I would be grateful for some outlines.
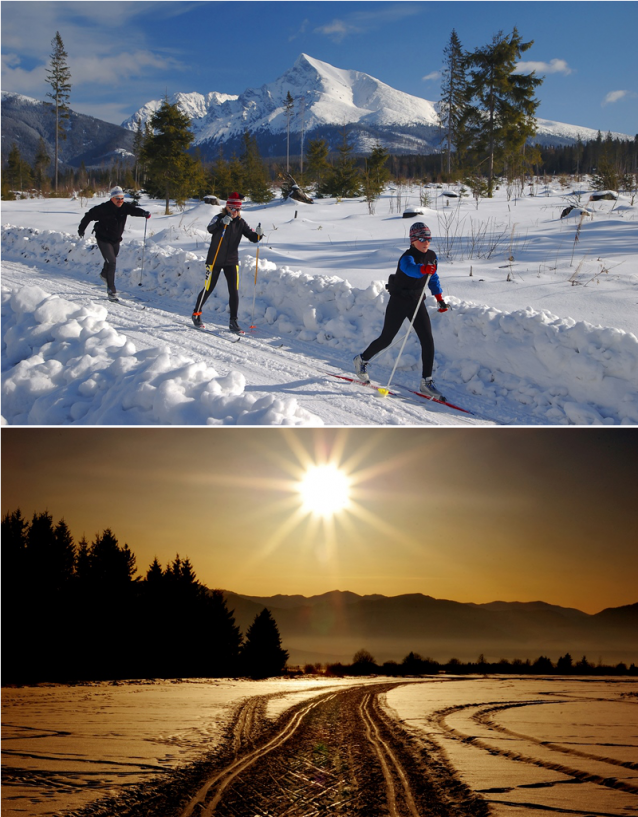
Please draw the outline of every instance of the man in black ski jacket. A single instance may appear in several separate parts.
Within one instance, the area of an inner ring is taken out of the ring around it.
[[[124,192],[121,187],[114,187],[110,192],[110,200],[92,208],[87,212],[81,221],[78,230],[79,237],[83,238],[88,224],[92,221],[96,222],[94,229],[99,249],[104,259],[104,264],[99,276],[105,280],[109,297],[116,297],[115,279],[116,259],[119,251],[126,222],[128,216],[150,218],[150,213],[130,203],[124,201]]]
[[[258,243],[264,235],[260,224],[254,232],[240,215],[242,203],[238,193],[231,193],[223,210],[212,219],[207,228],[212,237],[206,261],[207,276],[204,287],[198,295],[192,317],[195,328],[205,328],[201,318],[202,308],[218,282],[220,272],[224,272],[228,287],[230,316],[229,331],[237,333],[242,332],[237,320],[239,301],[238,289],[239,269],[238,247],[243,235],[253,243]]]

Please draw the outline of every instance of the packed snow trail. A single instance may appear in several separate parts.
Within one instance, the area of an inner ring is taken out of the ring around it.
[[[286,348],[274,348],[245,336],[235,345],[189,326],[190,318],[173,305],[175,311],[157,308],[158,296],[142,310],[106,300],[100,288],[71,278],[62,270],[36,268],[4,261],[2,267],[3,305],[2,323],[3,339],[3,418],[8,424],[112,425],[324,425],[455,425],[480,424],[482,420],[453,417],[454,412],[444,407],[389,404],[374,394],[366,395],[356,388],[344,387],[320,372],[318,362],[308,356],[304,344],[291,341]],[[321,366],[335,363],[322,357]],[[220,316],[214,316],[222,329]]]
[[[632,333],[527,308],[510,312],[450,297],[451,311],[442,316],[431,312],[436,348],[435,381],[451,402],[474,413],[475,417],[461,419],[455,411],[432,405],[411,406],[380,400],[378,396],[321,375],[320,369],[352,374],[352,357],[380,333],[387,297],[382,280],[360,290],[341,278],[308,275],[260,258],[258,287],[252,291],[256,259],[243,255],[239,277],[250,290],[241,293],[239,321],[248,324],[252,300],[256,293],[255,323],[284,340],[286,352],[243,342],[222,350],[219,338],[195,335],[188,323],[196,292],[202,287],[203,255],[150,243],[140,289],[142,241],[126,241],[118,262],[118,294],[131,298],[137,294],[148,300],[146,311],[112,303],[82,318],[82,331],[115,332],[117,349],[130,340],[135,354],[123,351],[127,368],[124,374],[97,340],[89,348],[91,357],[101,356],[100,377],[87,384],[77,382],[77,365],[63,373],[42,330],[52,318],[33,319],[43,298],[56,295],[86,308],[107,305],[97,286],[100,258],[95,244],[63,232],[4,225],[3,230],[3,416],[6,423],[158,424],[425,425],[477,424],[482,417],[494,423],[519,425],[628,424],[638,423],[638,338]],[[410,336],[392,386],[418,387],[421,352],[416,338]],[[221,284],[207,302],[206,322],[227,326],[227,294]],[[387,382],[397,350],[391,347],[372,361],[371,374],[380,383]],[[54,336],[77,331],[77,321],[66,306],[55,318]],[[42,293],[21,299],[17,290],[36,284]],[[68,337],[65,353],[69,361],[80,351]],[[78,399],[62,392],[73,382],[80,391]],[[151,357],[158,358],[149,371]]]

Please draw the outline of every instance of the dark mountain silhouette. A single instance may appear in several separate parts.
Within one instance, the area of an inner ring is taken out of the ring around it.
[[[270,609],[277,621],[284,644],[290,652],[290,663],[337,661],[350,662],[355,651],[362,648],[369,650],[378,661],[402,660],[411,650],[443,662],[454,656],[464,661],[475,660],[481,652],[490,660],[536,659],[541,653],[555,660],[567,651],[576,656],[587,655],[590,661],[638,663],[638,604],[604,610],[594,615],[542,602],[523,603],[498,601],[486,604],[461,603],[418,594],[410,594],[388,597],[380,595],[362,596],[348,592],[335,591],[313,597],[293,596],[253,597],[225,591],[225,598],[243,630],[265,606]]]
[[[70,119],[66,126],[67,138],[59,143],[61,168],[68,166],[79,168],[83,161],[87,168],[106,166],[117,160],[132,160],[134,133],[117,125],[71,111]],[[55,132],[55,113],[53,108],[40,101],[18,94],[3,91],[1,97],[2,120],[1,127],[2,162],[6,161],[13,143],[17,145],[23,160],[33,165],[40,138],[44,139],[52,161],[54,154]]]

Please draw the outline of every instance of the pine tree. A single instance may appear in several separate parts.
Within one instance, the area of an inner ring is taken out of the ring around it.
[[[269,610],[266,608],[257,615],[247,631],[245,641],[241,650],[241,663],[243,671],[247,676],[254,678],[263,678],[275,676],[282,674],[288,658],[288,652],[281,647],[281,639],[277,625]]]
[[[143,160],[147,166],[147,177],[146,188],[151,195],[157,195],[165,199],[165,214],[170,214],[170,198],[183,199],[194,184],[196,164],[187,151],[195,138],[189,129],[191,119],[165,98],[160,107],[150,118],[151,134],[145,139],[141,154]]]
[[[266,203],[274,199],[267,170],[261,159],[256,138],[245,131],[243,137],[244,147],[240,159],[244,174],[243,182],[246,192],[254,203]]]
[[[231,192],[235,190],[232,183],[231,173],[229,163],[225,160],[222,147],[220,145],[218,157],[211,167],[209,176],[211,185],[212,192],[220,199],[227,199]]]
[[[287,146],[287,154],[286,171],[290,173],[290,125],[294,104],[294,100],[289,90],[284,103],[284,110],[286,118]]]
[[[491,44],[473,52],[467,57],[471,75],[468,84],[468,95],[474,102],[472,114],[476,132],[476,147],[487,155],[488,197],[492,198],[495,170],[495,160],[522,150],[527,138],[535,132],[534,114],[540,102],[532,97],[535,90],[543,81],[534,74],[514,74],[520,55],[533,45],[533,41],[524,44],[516,28],[508,38],[501,32],[494,36]]]
[[[9,185],[12,191],[22,191],[29,187],[32,179],[32,172],[30,167],[22,158],[19,149],[15,143],[13,143],[8,156],[7,165],[7,174]]]
[[[325,140],[321,139],[314,139],[309,142],[308,147],[305,176],[311,181],[316,183],[317,194],[320,195],[319,191],[323,182],[330,172],[331,168],[328,159],[329,147]]]
[[[466,57],[457,34],[453,28],[449,43],[444,50],[444,65],[441,89],[440,118],[444,133],[443,142],[445,147],[447,172],[449,178],[451,174],[452,158],[453,147],[458,152],[463,140],[463,135],[461,131],[465,112],[467,92]]]
[[[59,140],[66,140],[66,131],[63,124],[70,119],[70,108],[68,104],[70,98],[71,82],[70,84],[71,74],[67,64],[68,55],[59,32],[57,32],[51,43],[53,47],[50,66],[46,74],[47,83],[52,86],[52,92],[46,95],[55,101],[47,104],[55,106],[55,124],[54,183],[56,193],[58,189],[59,161]]]
[[[135,188],[139,187],[140,183],[140,174],[142,155],[145,137],[145,130],[142,125],[142,121],[139,117],[136,121],[136,126],[133,144],[133,153],[135,158],[134,177]]]
[[[369,206],[370,213],[373,214],[373,203],[381,194],[390,176],[390,172],[386,165],[389,155],[388,151],[379,144],[376,144],[370,156],[365,159],[365,166],[363,178],[363,191]]]
[[[362,193],[362,181],[360,172],[352,155],[354,147],[348,140],[348,133],[344,128],[342,142],[338,149],[338,157],[330,174],[322,185],[320,192],[325,195],[342,198],[356,197]]]

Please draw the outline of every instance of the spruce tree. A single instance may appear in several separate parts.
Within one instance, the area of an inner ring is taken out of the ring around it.
[[[465,111],[467,92],[466,57],[457,34],[453,28],[450,40],[444,51],[444,64],[441,88],[440,117],[444,134],[443,139],[446,156],[446,167],[449,178],[451,174],[453,148],[458,153],[463,137],[461,130]]]
[[[365,158],[365,166],[363,178],[363,189],[371,214],[373,211],[372,204],[381,194],[390,176],[389,168],[386,165],[389,155],[387,150],[377,143],[369,157]]]
[[[241,650],[241,663],[243,672],[248,676],[254,678],[263,678],[275,676],[282,674],[288,658],[288,652],[281,647],[281,639],[277,625],[269,610],[266,608],[257,615],[247,631],[245,641]]]
[[[209,169],[209,181],[212,193],[220,199],[226,199],[233,190],[230,174],[229,163],[224,159],[223,149],[220,145],[218,157]]]
[[[468,97],[472,99],[473,119],[476,131],[476,146],[485,156],[487,161],[488,197],[492,198],[495,170],[495,161],[522,149],[528,137],[536,131],[534,115],[539,103],[533,96],[535,90],[543,81],[534,74],[514,73],[520,56],[533,45],[533,41],[524,43],[515,27],[509,38],[500,32],[494,36],[490,45],[472,52],[468,57],[470,76],[468,84]]]
[[[341,198],[355,197],[362,193],[362,180],[360,172],[356,165],[356,161],[352,155],[354,147],[348,140],[348,134],[345,128],[342,135],[342,143],[337,149],[339,154],[331,172],[321,187],[321,194]]]
[[[63,125],[70,119],[70,108],[68,104],[70,98],[71,82],[70,84],[71,74],[67,64],[68,55],[59,32],[58,31],[52,41],[53,50],[51,54],[50,67],[47,71],[46,76],[47,82],[52,86],[52,93],[47,93],[47,96],[53,99],[53,103],[45,103],[55,108],[55,142],[54,165],[54,184],[56,193],[58,189],[59,163],[59,140],[66,140],[66,131]]]
[[[32,171],[29,165],[22,158],[19,149],[15,143],[12,144],[7,162],[7,174],[10,187],[12,191],[23,191],[31,186],[32,178]]]
[[[254,203],[267,203],[273,199],[268,172],[261,158],[255,137],[245,131],[243,137],[244,147],[240,159],[244,174],[243,180],[245,190]]]
[[[146,137],[141,153],[141,158],[147,164],[146,187],[150,195],[157,195],[165,199],[165,214],[170,214],[170,198],[183,199],[194,184],[196,163],[187,151],[195,138],[189,129],[190,119],[187,115],[181,112],[176,104],[170,104],[166,97],[160,107],[153,115],[150,120],[151,133]]]
[[[284,110],[286,118],[287,147],[286,158],[287,158],[286,165],[286,171],[290,173],[290,125],[294,104],[294,100],[289,90],[284,103]]]
[[[305,177],[316,184],[316,193],[321,196],[320,189],[323,182],[331,171],[331,167],[328,161],[329,146],[324,139],[313,139],[308,144],[307,159],[306,164]]]

